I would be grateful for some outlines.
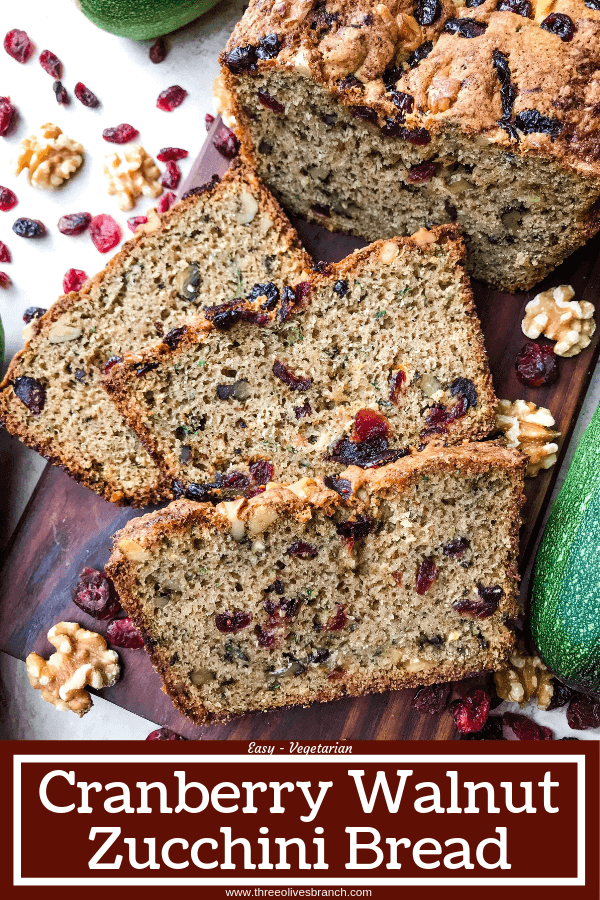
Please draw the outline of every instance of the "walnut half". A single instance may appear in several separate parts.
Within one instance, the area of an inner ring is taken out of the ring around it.
[[[570,285],[562,285],[537,294],[525,307],[525,316],[522,323],[522,331],[529,339],[536,339],[541,335],[556,341],[554,351],[558,356],[569,357],[576,355],[589,345],[596,328],[594,317],[595,308],[592,303],[585,301],[574,301],[575,292]]]
[[[85,689],[88,685],[95,689],[111,686],[118,680],[120,670],[117,652],[107,649],[107,643],[101,635],[81,628],[77,623],[61,622],[50,628],[47,637],[57,651],[46,661],[36,653],[29,654],[26,660],[27,671],[31,685],[41,692],[42,698],[62,711],[72,710],[81,718],[92,706],[92,699]]]
[[[554,441],[560,436],[560,432],[552,430],[555,420],[548,409],[536,406],[534,402],[499,400],[496,410],[496,429],[506,435],[508,447],[520,449],[528,458],[526,475],[532,477],[537,475],[541,469],[547,469],[556,463],[558,446]]]
[[[84,150],[82,145],[66,136],[59,127],[50,122],[41,127],[39,131],[22,140],[14,171],[17,176],[27,168],[29,181],[33,186],[47,189],[56,188],[69,178],[83,164]]]
[[[160,172],[154,161],[140,145],[134,144],[122,150],[122,157],[116,152],[105,156],[104,174],[108,182],[108,194],[117,196],[117,204],[120,210],[127,211],[133,209],[138,198],[142,196],[156,198],[162,194],[163,190],[160,180]]]
[[[505,663],[494,675],[496,690],[499,697],[506,701],[519,703],[522,707],[526,706],[531,699],[535,699],[539,708],[545,710],[549,705],[554,691],[552,675],[537,655],[529,656],[523,645],[519,644]]]

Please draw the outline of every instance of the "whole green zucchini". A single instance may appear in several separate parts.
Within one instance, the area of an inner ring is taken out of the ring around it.
[[[187,24],[204,13],[218,2],[218,0],[75,0],[77,6],[92,22],[101,28],[114,34],[138,40],[151,39],[171,32]]]
[[[552,508],[537,555],[534,574],[531,604],[531,624],[533,637],[545,665],[563,682],[584,692],[600,696],[600,405],[578,446],[564,483]]]

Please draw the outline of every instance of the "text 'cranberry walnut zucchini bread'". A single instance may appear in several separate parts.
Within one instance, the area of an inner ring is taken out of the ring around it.
[[[432,446],[369,473],[352,466],[328,489],[322,479],[306,478],[292,485],[271,485],[259,496],[211,505],[179,500],[165,510],[132,520],[116,535],[113,553],[107,567],[127,611],[143,635],[150,656],[178,710],[201,723],[251,711],[463,678],[494,667],[508,654],[514,639],[509,620],[516,613],[517,553],[524,457],[493,442],[449,448]]]
[[[162,345],[127,357],[104,377],[107,389],[179,495],[202,501],[216,488],[252,491],[270,479],[292,481],[305,475],[333,473],[350,464],[371,468],[395,460],[413,446],[441,436],[449,443],[486,436],[493,428],[495,399],[481,333],[464,267],[464,247],[454,226],[444,226],[409,238],[380,241],[355,253],[281,295],[273,284],[257,285],[249,300],[205,309],[205,319],[166,335]]]
[[[160,472],[101,387],[102,370],[125,353],[150,343],[207,303],[222,302],[250,289],[255,282],[296,283],[311,264],[287,218],[253,173],[242,164],[236,162],[220,184],[211,183],[206,189],[174,206],[163,218],[155,215],[98,276],[87,282],[81,292],[62,296],[43,317],[35,321],[32,337],[12,362],[0,392],[0,419],[9,431],[107,499],[143,506],[169,495],[162,483]]]
[[[216,93],[225,119],[242,139],[242,151],[289,211],[317,220],[332,230],[350,231],[371,240],[414,232],[419,227],[459,220],[465,232],[470,273],[507,290],[531,287],[600,228],[600,7],[598,0],[474,0],[460,3],[449,0],[282,0],[253,0],[221,56],[223,74]]]

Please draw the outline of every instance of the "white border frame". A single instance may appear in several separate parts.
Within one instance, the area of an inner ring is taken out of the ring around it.
[[[222,763],[225,757],[221,755],[152,755],[86,754],[52,755],[20,754],[14,756],[13,777],[13,831],[14,839],[13,872],[13,886],[176,886],[269,887],[278,888],[286,886],[311,887],[445,886],[585,886],[585,755],[463,755],[418,755],[414,756],[381,754],[365,755],[307,755],[300,758],[303,763],[341,763],[346,764],[386,763],[399,764],[432,763],[452,764],[463,763],[574,763],[577,767],[577,876],[573,878],[552,879],[548,878],[427,878],[417,878],[358,876],[350,878],[289,878],[278,876],[269,878],[195,877],[173,877],[167,878],[133,877],[25,878],[21,874],[21,769],[23,764],[30,763],[68,764],[85,762],[128,763]],[[226,757],[229,762],[248,764],[265,761],[262,755],[235,755]],[[273,755],[268,760],[279,763],[299,763],[298,755]]]

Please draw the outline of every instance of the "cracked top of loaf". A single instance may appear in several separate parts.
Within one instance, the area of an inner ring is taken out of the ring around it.
[[[513,151],[557,157],[576,169],[595,175],[600,173],[600,0],[465,0],[366,0],[253,0],[220,58],[227,78],[272,67],[290,69],[329,88],[356,116],[382,128],[383,133],[426,144],[432,134],[455,127]]]

